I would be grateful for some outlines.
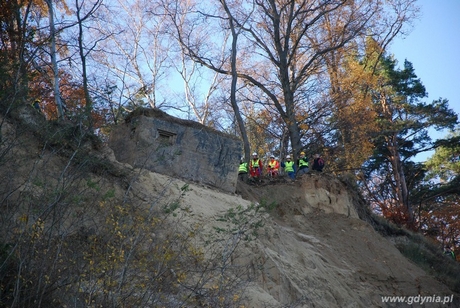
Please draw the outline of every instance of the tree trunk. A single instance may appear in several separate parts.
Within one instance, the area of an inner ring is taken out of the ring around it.
[[[407,213],[408,217],[408,222],[409,226],[412,226],[414,217],[413,209],[409,202],[408,190],[400,155],[399,151],[399,147],[397,139],[398,137],[397,132],[393,132],[390,136],[386,137],[386,146],[390,154],[388,157],[392,165],[392,171],[395,183],[395,191],[397,195],[399,207]],[[385,93],[381,93],[380,102],[382,106],[382,111],[385,118],[392,122],[393,111],[392,107],[387,100]]]
[[[412,207],[409,201],[409,194],[407,186],[406,180],[400,155],[398,149],[397,135],[396,133],[391,136],[392,137],[387,139],[387,147],[390,153],[390,157],[389,158],[392,165],[392,170],[395,182],[395,187],[400,207],[407,213],[408,217],[408,222],[410,226],[414,221],[414,215]]]
[[[233,111],[234,111],[236,120],[238,124],[243,141],[243,145],[245,157],[245,161],[250,161],[250,148],[247,133],[243,119],[239,110],[238,104],[236,100],[236,92],[237,80],[238,80],[236,64],[237,52],[237,45],[238,33],[236,32],[232,16],[227,6],[226,1],[222,1],[222,4],[229,18],[229,24],[231,29],[232,35],[231,63],[231,71],[232,75],[230,99]]]
[[[64,115],[61,98],[60,93],[59,84],[60,86],[58,66],[56,56],[57,52],[56,51],[56,41],[55,36],[56,34],[54,20],[54,11],[53,7],[52,0],[45,0],[48,7],[49,13],[50,35],[50,53],[53,71],[53,79],[54,93],[57,110],[58,115],[58,119],[62,119]]]
[[[88,88],[87,74],[86,65],[86,56],[84,52],[83,43],[83,29],[82,22],[80,15],[80,9],[77,1],[77,11],[78,27],[79,31],[78,38],[79,50],[80,56],[82,63],[82,75],[83,85],[85,100],[85,117],[87,121],[88,131],[93,133],[93,128],[92,109],[93,111],[92,103]]]
[[[282,75],[284,70],[285,77],[280,80],[282,80],[286,113],[285,112],[286,117],[284,120],[288,128],[290,137],[293,154],[293,161],[296,162],[299,154],[302,148],[300,129],[296,119],[296,111],[294,108],[294,94],[290,87],[290,81],[288,76],[287,63],[286,65],[286,69],[281,71]]]

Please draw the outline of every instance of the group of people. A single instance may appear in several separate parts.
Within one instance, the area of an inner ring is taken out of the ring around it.
[[[271,178],[275,178],[279,176],[280,168],[283,168],[285,172],[289,177],[290,179],[295,180],[296,176],[304,174],[309,171],[309,161],[304,151],[302,151],[296,164],[291,158],[291,155],[287,155],[285,161],[280,163],[273,154],[270,155],[267,164],[267,168],[266,175]],[[238,173],[239,178],[245,182],[249,179],[254,180],[259,180],[263,174],[263,162],[258,156],[258,154],[254,152],[250,161],[245,163],[244,157],[241,158]],[[311,169],[322,173],[324,166],[324,161],[318,153],[313,156],[313,164]]]

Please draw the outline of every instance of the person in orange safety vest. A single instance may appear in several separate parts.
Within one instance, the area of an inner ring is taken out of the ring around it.
[[[278,176],[280,164],[278,160],[275,159],[274,155],[270,155],[270,159],[268,163],[268,172],[269,176],[274,177]]]

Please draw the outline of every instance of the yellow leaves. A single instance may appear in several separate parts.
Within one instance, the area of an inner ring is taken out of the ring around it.
[[[374,108],[370,90],[379,84],[379,79],[373,70],[372,58],[364,65],[358,60],[354,54],[350,54],[344,59],[341,70],[337,70],[338,76],[334,80],[332,97],[335,105],[335,120],[340,131],[340,142],[343,148],[338,169],[353,169],[360,168],[364,161],[372,155],[374,148],[371,138],[380,130],[376,122],[377,114]]]
[[[26,224],[28,223],[29,217],[27,214],[24,214],[18,218],[19,221]]]
[[[183,283],[185,280],[187,276],[185,272],[182,272],[176,276],[178,277],[176,278],[178,283]]]
[[[39,9],[39,10],[44,16],[48,16],[48,8],[46,3],[45,0],[33,0],[33,3],[35,7]]]
[[[202,250],[202,248],[198,247],[190,247],[190,249],[189,250],[192,256],[196,258],[194,259],[199,262],[200,261],[204,260],[204,254]]]
[[[301,130],[305,130],[305,131],[309,129],[310,126],[306,123],[301,123],[300,125],[299,123],[299,127]]]
[[[173,251],[168,247],[165,247],[164,245],[163,250],[164,252],[163,257],[164,261],[169,262],[167,261],[171,261],[175,256],[175,252]]]
[[[50,0],[33,0],[33,4],[38,8],[44,16],[48,16],[49,12],[48,6],[46,2],[48,1],[52,1],[52,5],[55,5],[57,9],[61,12],[63,12],[67,15],[71,15],[72,13],[67,4],[65,1],[57,1],[57,2]]]
[[[32,239],[38,239],[42,236],[44,229],[45,224],[43,220],[39,218],[38,218],[34,224],[32,226],[32,233],[31,235]]]

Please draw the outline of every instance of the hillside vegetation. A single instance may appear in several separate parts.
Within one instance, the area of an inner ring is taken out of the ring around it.
[[[0,307],[379,307],[408,306],[404,303],[384,303],[381,296],[427,296],[452,297],[455,302],[433,303],[426,307],[458,307],[460,290],[458,265],[421,237],[393,226],[373,216],[352,185],[331,175],[308,174],[294,182],[280,181],[254,187],[239,182],[236,194],[226,194],[208,187],[158,174],[117,162],[111,150],[95,138],[82,133],[77,127],[43,121],[30,106],[26,106],[11,118],[1,118],[0,176],[1,182]]]

